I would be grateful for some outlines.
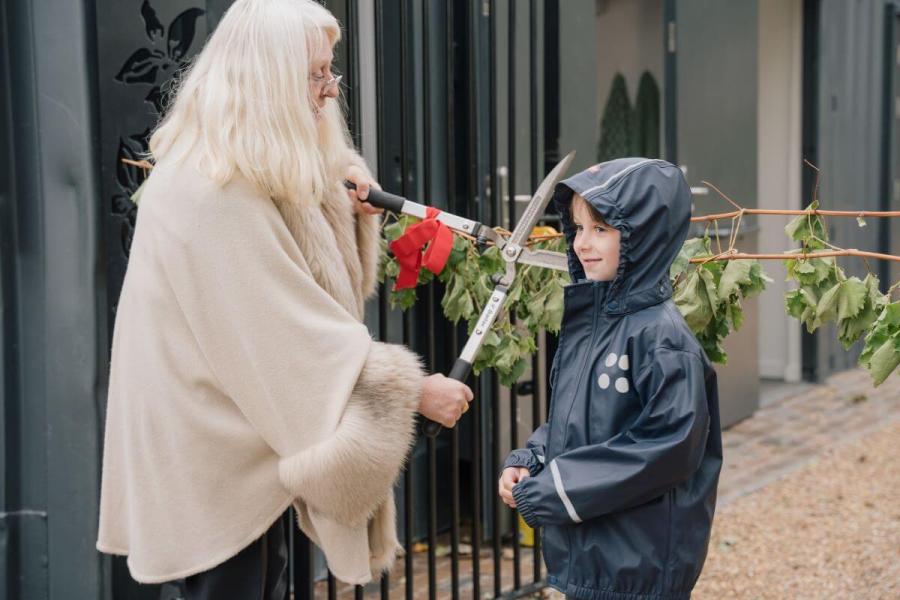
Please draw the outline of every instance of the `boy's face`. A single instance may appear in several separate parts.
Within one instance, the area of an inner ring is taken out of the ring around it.
[[[596,220],[585,200],[576,194],[572,202],[572,216],[576,229],[576,233],[573,248],[583,268],[588,279],[599,281],[612,281],[616,276],[619,264],[620,250],[620,231],[609,226],[601,220]]]

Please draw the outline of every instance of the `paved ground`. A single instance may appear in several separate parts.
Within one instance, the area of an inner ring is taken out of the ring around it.
[[[709,558],[693,597],[697,600],[742,599],[900,599],[900,457],[897,452],[900,441],[900,419],[894,419],[878,429],[853,441],[828,448],[823,454],[797,471],[725,506],[716,516]]]
[[[824,385],[796,387],[801,392],[781,398],[770,398],[754,416],[728,429],[723,436],[725,461],[719,487],[719,506],[726,506],[732,501],[780,478],[830,448],[876,430],[900,415],[900,376],[892,377],[878,388],[873,388],[868,376],[863,370],[852,370],[833,376]],[[771,396],[776,396],[779,390],[773,390]]]
[[[745,599],[900,599],[900,377],[894,376],[875,390],[864,372],[855,369],[830,378],[823,386],[764,386],[763,406],[754,416],[724,432],[725,461],[719,488],[720,499],[707,563],[693,598],[700,600]],[[438,564],[439,598],[449,598],[450,564],[445,558]],[[461,560],[461,598],[471,598],[471,557]],[[483,598],[493,589],[490,554],[481,554]],[[425,554],[416,554],[416,582],[426,583]],[[511,589],[512,559],[507,557],[502,566],[504,591]],[[404,597],[401,581],[393,581],[391,598]],[[521,566],[524,580],[530,580],[531,561]],[[424,586],[416,586],[415,598],[428,598]],[[377,587],[366,591],[365,598],[380,598]],[[352,589],[342,587],[339,597],[352,597]],[[531,550],[522,552],[527,561]]]

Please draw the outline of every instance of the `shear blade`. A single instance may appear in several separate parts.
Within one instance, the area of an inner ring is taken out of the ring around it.
[[[518,262],[523,264],[553,269],[568,272],[568,257],[563,253],[546,250],[533,250],[525,248],[519,256]]]
[[[523,215],[509,239],[508,243],[520,248],[531,234],[534,227],[543,214],[546,207],[553,193],[554,188],[574,159],[575,151],[572,151],[556,165],[541,183],[527,206]]]

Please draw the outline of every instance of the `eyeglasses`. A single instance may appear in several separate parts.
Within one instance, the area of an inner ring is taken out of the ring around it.
[[[315,74],[309,77],[310,82],[317,88],[320,88],[323,92],[326,91],[333,86],[336,88],[340,83],[344,75],[334,75],[328,80],[325,75]]]

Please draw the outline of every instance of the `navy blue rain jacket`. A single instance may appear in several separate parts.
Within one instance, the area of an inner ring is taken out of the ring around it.
[[[524,449],[514,450],[503,466],[526,466],[531,474],[512,489],[518,510],[530,527],[543,527],[542,547],[551,586],[581,600],[680,600],[689,597],[705,559],[713,517],[722,452],[715,371],[671,299],[669,269],[687,236],[690,214],[690,191],[679,169],[665,161],[630,158],[601,163],[557,185],[554,202],[561,213],[573,283],[564,289],[565,305],[559,346],[551,373],[552,396],[549,422],[535,431]],[[584,197],[621,236],[620,263],[616,278],[609,282],[588,281],[572,248],[575,232],[570,213],[573,191]]]

